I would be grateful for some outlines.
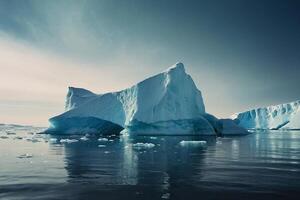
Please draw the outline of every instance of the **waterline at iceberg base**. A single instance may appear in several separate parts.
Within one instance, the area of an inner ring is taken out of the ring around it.
[[[50,126],[45,133],[58,134],[84,134],[88,133],[111,134],[119,134],[122,129],[134,134],[153,135],[161,134],[166,135],[244,135],[249,133],[245,129],[240,127],[232,119],[220,120],[210,114],[206,113],[201,92],[196,86],[191,76],[186,73],[183,63],[177,63],[165,71],[142,81],[131,87],[121,91],[102,94],[96,94],[85,89],[70,87],[67,96],[65,108],[65,112],[50,119]]]

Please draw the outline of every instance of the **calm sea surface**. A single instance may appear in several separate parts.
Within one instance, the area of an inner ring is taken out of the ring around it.
[[[218,138],[212,137],[165,137],[126,136],[114,137],[98,141],[98,137],[90,137],[78,139],[82,136],[74,136],[70,138],[63,137],[59,138],[46,135],[34,135],[39,129],[31,127],[17,127],[0,125],[0,199],[92,199],[124,199],[128,200],[143,199],[182,199],[186,200],[201,199],[300,199],[300,131],[287,132],[279,131],[257,132],[247,136]],[[183,145],[179,143],[183,141],[197,140],[206,141],[207,144]],[[71,139],[66,141],[60,139]]]

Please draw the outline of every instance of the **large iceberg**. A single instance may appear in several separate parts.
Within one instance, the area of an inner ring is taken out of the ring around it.
[[[254,109],[245,112],[239,113],[234,114],[231,118],[235,120],[239,125],[247,129],[290,129],[288,130],[295,129],[300,129],[300,101],[294,101],[294,102],[277,105]]]
[[[127,89],[120,91],[97,95],[87,90],[80,88],[69,87],[64,113],[50,119],[50,127],[46,132],[65,134],[91,132],[106,134],[116,133],[125,128],[130,132],[140,134],[166,134],[170,135],[192,134],[215,135],[215,128],[209,121],[206,116],[205,108],[201,93],[197,88],[190,75],[186,74],[183,63],[178,63],[163,72],[147,79]]]

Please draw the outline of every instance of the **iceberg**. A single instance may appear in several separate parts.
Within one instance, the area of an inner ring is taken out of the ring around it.
[[[156,135],[154,134],[173,135],[198,134],[205,135],[216,135],[215,128],[209,121],[206,116],[205,108],[201,92],[196,86],[190,75],[186,73],[183,63],[177,63],[165,71],[140,82],[133,86],[124,90],[102,94],[96,94],[85,89],[70,87],[66,98],[65,112],[59,115],[49,119],[50,126],[45,133],[58,134],[78,134],[93,133],[105,135],[119,134],[124,129],[133,134]]]
[[[248,111],[234,114],[231,118],[236,121],[238,125],[243,127],[247,129],[271,129],[275,130],[282,129],[286,129],[291,130],[296,129],[300,129],[300,101],[295,101],[293,102],[271,106],[253,109]]]

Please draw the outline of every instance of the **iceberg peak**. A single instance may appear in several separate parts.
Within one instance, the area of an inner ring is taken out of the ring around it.
[[[183,63],[181,62],[177,62],[177,63],[167,69],[166,72],[177,71],[185,73],[185,68]]]
[[[88,90],[81,88],[72,87],[68,87],[68,91],[66,99],[65,108],[66,112],[67,111],[79,106],[80,105],[87,102],[87,101],[91,99],[91,97],[95,97],[98,96],[94,93]]]

